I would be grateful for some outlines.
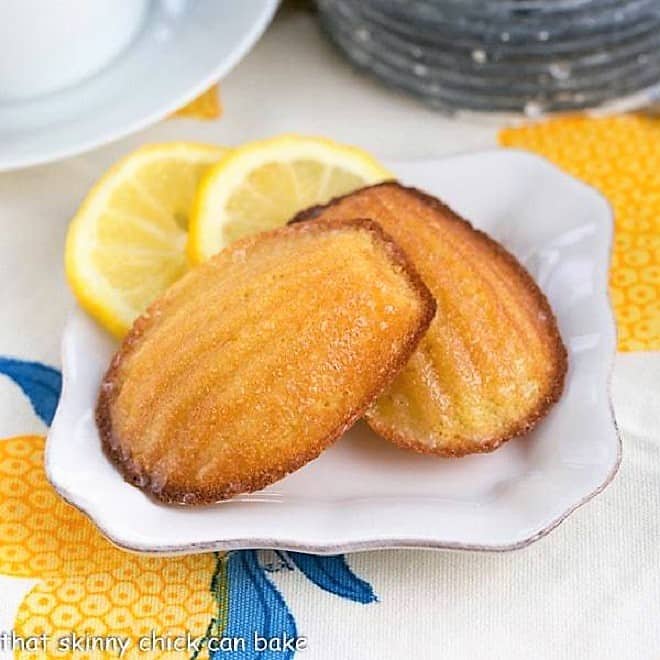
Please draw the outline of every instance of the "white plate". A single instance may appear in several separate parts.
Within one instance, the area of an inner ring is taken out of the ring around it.
[[[81,311],[74,312],[63,338],[63,393],[46,446],[47,477],[64,498],[85,512],[114,543],[128,549],[146,552],[180,553],[232,548],[267,547],[326,553],[393,547],[421,547],[499,550],[522,547],[544,535],[611,481],[620,462],[620,444],[609,402],[609,374],[615,346],[615,329],[607,295],[607,274],[613,223],[609,206],[597,192],[567,176],[541,158],[520,152],[499,150],[434,161],[388,164],[404,183],[419,186],[440,197],[512,250],[536,278],[552,302],[569,355],[569,369],[563,398],[531,435],[511,441],[494,453],[450,460],[418,455],[397,448],[373,434],[364,424],[358,424],[318,459],[269,488],[216,505],[189,509],[158,504],[124,481],[102,452],[93,417],[97,388],[116,345]]]
[[[76,154],[127,135],[161,119],[190,101],[227,73],[244,56],[266,28],[278,4],[277,0],[153,0],[150,12],[139,35],[126,52],[103,71],[75,87],[32,100],[0,104],[0,171],[48,162]]]

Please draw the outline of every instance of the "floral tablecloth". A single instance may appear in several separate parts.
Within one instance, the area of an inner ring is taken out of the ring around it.
[[[65,315],[73,303],[63,277],[62,254],[66,224],[89,185],[117,156],[143,141],[194,134],[193,138],[217,139],[213,129],[176,119],[114,146],[57,164],[0,176],[0,310],[0,570],[0,656],[97,658],[102,657],[207,657],[212,639],[216,658],[282,660],[294,657],[335,660],[471,658],[660,658],[660,306],[660,120],[632,116],[606,119],[569,118],[500,132],[501,144],[532,149],[602,190],[616,210],[616,235],[611,274],[611,293],[619,330],[619,349],[613,381],[614,408],[625,443],[621,472],[611,487],[546,538],[527,549],[507,554],[394,551],[327,557],[268,551],[252,551],[157,559],[128,554],[110,545],[83,515],[59,499],[44,478],[42,459],[45,435],[59,396],[58,346]],[[373,129],[363,145],[379,153]],[[221,120],[232,133],[230,113]]]

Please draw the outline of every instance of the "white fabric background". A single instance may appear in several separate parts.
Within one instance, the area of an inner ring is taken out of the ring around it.
[[[298,656],[307,660],[454,659],[476,658],[633,659],[660,658],[660,353],[618,355],[613,380],[613,399],[625,446],[621,473],[604,493],[581,509],[546,538],[527,549],[505,554],[393,551],[350,555],[349,562],[357,573],[372,584],[381,601],[365,607],[320,591],[295,571],[273,575],[311,648]],[[72,300],[65,285],[62,264],[63,241],[67,223],[91,183],[118,157],[144,142],[175,139],[195,139],[232,144],[285,131],[322,134],[363,146],[385,159],[436,156],[495,144],[495,125],[447,120],[353,72],[319,36],[311,18],[301,13],[282,14],[255,50],[223,83],[224,116],[220,122],[169,121],[96,152],[56,164],[15,173],[0,174],[0,353],[59,365],[59,335]],[[0,437],[45,431],[16,387],[0,377]],[[18,601],[34,581],[0,577],[0,630],[10,630]]]

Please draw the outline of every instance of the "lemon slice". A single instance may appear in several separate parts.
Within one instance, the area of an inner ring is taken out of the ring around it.
[[[70,225],[66,241],[65,262],[67,276],[72,289],[81,305],[112,333],[121,337],[136,318],[154,298],[187,270],[186,246],[189,215],[199,182],[210,166],[218,161],[228,150],[220,147],[182,142],[149,145],[139,149],[110,169],[90,191]]]
[[[283,225],[297,212],[315,204],[325,203],[336,196],[348,193],[366,185],[393,178],[392,174],[367,153],[357,148],[336,143],[330,140],[292,135],[285,135],[247,144],[231,151],[214,166],[204,178],[200,186],[191,217],[188,244],[188,255],[192,263],[204,261],[240,237]]]

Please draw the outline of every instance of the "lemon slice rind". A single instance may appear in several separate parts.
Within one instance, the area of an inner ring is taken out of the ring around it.
[[[342,171],[360,180],[362,186],[393,178],[392,174],[367,153],[356,147],[339,144],[329,139],[288,134],[264,140],[252,142],[232,150],[210,169],[201,182],[191,214],[187,248],[188,257],[191,263],[200,263],[221,250],[230,242],[224,232],[230,220],[227,209],[231,197],[240,186],[249,186],[248,177],[260,168],[269,164],[289,164],[299,161],[308,161],[317,163],[325,168],[326,181],[321,178],[317,197],[306,199],[298,211],[311,205],[327,202],[330,198],[352,191],[343,189],[335,190],[327,188],[327,181],[333,170]],[[262,203],[276,215],[278,210],[278,201],[250,187],[249,192],[257,202],[261,199]],[[275,227],[282,222],[276,222],[270,226],[255,226],[254,231]],[[293,183],[283,181],[295,189],[295,174]],[[251,233],[252,227],[246,227],[245,233]]]
[[[96,261],[101,255],[107,263],[129,270],[131,265],[158,271],[161,264],[178,263],[178,270],[185,267],[187,261],[185,249],[186,239],[184,230],[169,232],[173,220],[161,201],[149,193],[148,187],[140,183],[140,171],[161,159],[180,160],[183,169],[187,161],[196,166],[215,163],[226,153],[226,149],[211,145],[183,142],[147,145],[133,152],[110,168],[88,193],[69,227],[65,249],[65,271],[72,290],[81,306],[115,336],[122,337],[145,305],[132,305],[130,299],[141,299],[138,288],[132,291],[115,287]],[[139,239],[129,245],[116,241],[106,246],[99,242],[100,222],[112,222],[134,226],[136,234],[151,237],[152,245],[140,249]],[[112,207],[112,199],[123,186],[141,189],[134,192],[150,213],[133,213],[127,210]],[[144,287],[144,300],[155,296],[164,287],[156,282],[141,281],[136,287]],[[160,273],[162,281],[168,281],[175,276],[162,277],[168,273]],[[150,214],[157,219],[153,222],[143,216]]]

